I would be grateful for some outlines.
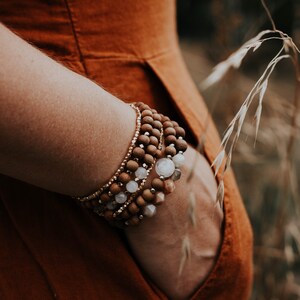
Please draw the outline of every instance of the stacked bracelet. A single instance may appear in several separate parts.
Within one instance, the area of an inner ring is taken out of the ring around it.
[[[112,224],[121,227],[139,224],[144,217],[150,217],[155,214],[157,206],[163,203],[165,199],[165,195],[174,191],[175,187],[174,181],[178,180],[181,175],[180,167],[184,164],[184,158],[183,153],[187,148],[187,144],[184,139],[185,135],[184,129],[179,126],[177,122],[172,121],[147,105],[140,102],[130,105],[137,111],[137,120],[136,131],[128,151],[121,165],[109,182],[92,194],[86,197],[76,198],[81,205],[88,208],[92,208],[94,212],[103,217]],[[149,174],[153,168],[158,176],[153,179],[151,183],[147,183]]]

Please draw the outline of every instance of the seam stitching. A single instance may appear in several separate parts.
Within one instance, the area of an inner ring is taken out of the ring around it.
[[[79,44],[78,33],[78,32],[76,29],[76,27],[73,20],[73,16],[69,5],[68,0],[64,0],[64,1],[67,11],[71,25],[71,27],[74,39],[75,44],[79,55],[80,61],[82,64],[84,71],[85,75],[88,76],[87,68],[85,64],[84,58]]]
[[[125,54],[120,54],[108,53],[101,55],[88,55],[84,56],[85,60],[94,60],[92,59],[99,60],[118,60],[131,61],[145,63],[175,52],[174,51],[167,49],[152,55],[144,57],[140,56],[136,56],[124,53]],[[64,61],[68,61],[73,62],[78,60],[65,56],[67,57],[61,57],[60,60]]]

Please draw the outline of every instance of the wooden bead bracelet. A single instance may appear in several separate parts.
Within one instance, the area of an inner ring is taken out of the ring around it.
[[[147,112],[143,112],[143,116],[139,109],[134,104],[130,105],[137,111],[138,118],[137,123],[137,128],[132,142],[128,152],[120,167],[111,180],[92,195],[80,198],[77,198],[82,206],[88,208],[94,208],[94,211],[101,215],[108,209],[112,210],[127,200],[128,194],[140,191],[154,164],[156,151],[162,147],[162,125],[156,124],[156,128],[161,130],[153,130],[152,126],[147,123],[150,119],[147,115]],[[140,180],[142,179],[141,186],[137,186]],[[136,174],[136,178],[132,178],[132,174]],[[150,129],[151,135],[149,132]]]
[[[175,188],[174,182],[180,178],[181,174],[179,167],[183,165],[184,161],[183,153],[187,148],[187,142],[184,140],[185,134],[184,128],[179,127],[178,123],[159,113],[142,102],[130,105],[137,111],[136,131],[130,146],[128,152],[120,166],[108,183],[89,196],[76,198],[81,205],[87,208],[92,208],[94,212],[103,217],[113,225],[120,227],[139,224],[145,216],[150,217],[154,215],[156,211],[156,207],[164,202],[166,194],[173,192]],[[154,178],[148,188],[144,188],[150,172],[154,166],[158,177]],[[165,147],[162,152],[162,146],[163,142]]]
[[[153,179],[149,188],[143,190],[129,205],[127,209],[122,211],[121,215],[115,214],[115,218],[119,221],[123,221],[126,226],[131,225],[138,225],[144,216],[151,217],[156,213],[156,206],[160,205],[165,201],[165,196],[175,190],[175,186],[174,181],[180,179],[181,173],[180,168],[184,163],[184,158],[183,154],[187,147],[187,143],[182,139],[185,137],[185,133],[184,129],[178,126],[177,122],[172,121],[167,117],[161,115],[163,124],[163,131],[165,146],[164,152],[158,152],[157,157],[158,159],[155,166],[155,171],[159,177]],[[141,111],[146,108],[143,105],[138,103],[139,107]]]

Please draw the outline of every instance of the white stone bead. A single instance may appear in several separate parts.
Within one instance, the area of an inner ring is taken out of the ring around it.
[[[150,205],[145,206],[143,212],[145,216],[150,217],[154,216],[156,212],[156,207],[152,204],[148,204]]]
[[[130,181],[126,184],[126,190],[131,193],[133,193],[137,191],[138,189],[138,183],[132,180]]]
[[[176,154],[172,159],[176,167],[178,168],[184,165],[185,161],[185,159],[184,155],[180,154]]]
[[[164,202],[165,200],[165,194],[162,192],[158,192],[156,195],[155,203],[158,205]]]
[[[145,168],[141,167],[139,167],[135,172],[135,176],[139,179],[143,179],[147,177],[147,170]]]
[[[117,204],[113,202],[109,202],[106,206],[109,210],[114,210],[116,208]]]
[[[167,158],[162,158],[158,160],[155,166],[156,173],[160,176],[169,177],[174,173],[175,167],[174,163],[171,159]]]
[[[121,192],[115,195],[115,199],[117,203],[122,204],[125,202],[126,202],[127,198],[127,195],[123,192]]]

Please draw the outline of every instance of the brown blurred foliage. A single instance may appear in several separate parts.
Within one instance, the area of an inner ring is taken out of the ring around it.
[[[254,111],[249,113],[233,158],[233,163],[236,175],[253,228],[255,237],[254,254],[255,276],[252,299],[300,299],[300,199],[299,195],[300,175],[300,144],[299,139],[300,117],[298,119],[298,132],[292,165],[284,167],[283,159],[290,132],[290,121],[294,109],[293,105],[295,74],[293,66],[290,62],[282,62],[273,72],[265,98],[261,123],[255,149],[254,144],[255,129],[253,125]],[[263,29],[270,29],[271,25],[259,0],[253,1],[231,0],[178,0],[178,29],[184,58],[197,85],[209,74],[213,66],[222,60]],[[224,80],[203,94],[221,135],[225,130],[258,78],[281,45],[278,41],[270,41],[245,59],[241,69],[229,72]],[[290,35],[296,44],[300,47],[300,0],[268,0],[267,3],[277,28]],[[286,174],[290,177],[286,181]],[[284,173],[286,167],[289,169]]]

